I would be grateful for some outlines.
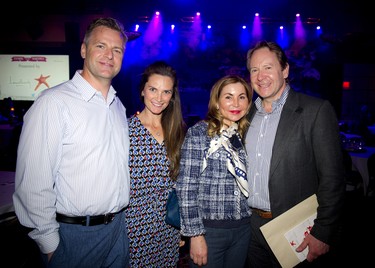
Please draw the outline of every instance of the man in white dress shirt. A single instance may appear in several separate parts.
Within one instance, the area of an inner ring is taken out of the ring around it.
[[[15,184],[15,191],[13,198],[16,214],[21,224],[31,229],[29,235],[37,244],[48,267],[127,267],[129,261],[128,240],[123,209],[128,205],[130,184],[128,164],[129,144],[128,128],[125,109],[112,86],[112,80],[120,71],[128,39],[121,23],[112,18],[100,18],[93,21],[87,29],[81,48],[81,55],[84,60],[83,70],[77,70],[72,79],[42,92],[24,116],[24,121],[18,149]]]

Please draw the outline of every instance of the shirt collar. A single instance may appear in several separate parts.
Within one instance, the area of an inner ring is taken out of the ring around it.
[[[75,74],[72,79],[73,84],[75,84],[77,88],[80,88],[82,97],[86,102],[90,101],[98,92],[95,88],[90,85],[88,81],[83,78],[81,74],[83,70],[77,70]],[[114,89],[111,84],[107,97],[107,103],[111,103],[114,99],[117,92]]]
[[[287,84],[285,89],[279,99],[275,100],[272,104],[272,111],[271,113],[275,111],[277,109],[282,108],[285,103],[290,90],[290,88],[289,84]],[[260,111],[264,112],[264,110],[262,106],[262,99],[259,97],[258,96],[254,103],[258,111]]]

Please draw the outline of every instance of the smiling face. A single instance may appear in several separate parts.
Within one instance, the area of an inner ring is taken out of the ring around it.
[[[81,47],[81,56],[85,59],[84,64],[83,76],[86,78],[112,80],[120,71],[125,50],[125,42],[118,31],[103,26],[99,26],[93,30],[86,43],[83,43]]]
[[[268,48],[264,47],[259,49],[254,52],[250,60],[249,68],[250,72],[250,77],[251,85],[254,90],[267,104],[272,105],[272,102],[278,99],[281,95],[286,86],[286,82],[285,80],[288,76],[289,72],[289,68],[288,64],[283,71],[275,53],[270,51]]]
[[[141,93],[144,99],[145,108],[153,114],[158,115],[162,113],[164,109],[168,106],[173,94],[173,81],[171,77],[157,74],[152,74],[149,78],[144,87]]]
[[[250,106],[250,101],[247,95],[245,87],[241,83],[237,82],[238,83],[232,83],[224,86],[220,93],[218,101],[218,109],[220,113],[224,119],[224,124],[229,126],[233,123],[238,121],[244,116],[245,116]]]

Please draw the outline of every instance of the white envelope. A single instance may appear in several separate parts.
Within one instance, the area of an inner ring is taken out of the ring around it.
[[[261,230],[267,242],[283,268],[290,268],[295,266],[306,258],[306,250],[300,253],[296,253],[295,249],[302,241],[305,233],[310,229],[316,216],[318,205],[316,195],[314,194],[266,224],[260,227]]]

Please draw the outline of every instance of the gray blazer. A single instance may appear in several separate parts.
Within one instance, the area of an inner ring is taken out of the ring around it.
[[[282,112],[273,147],[270,168],[269,189],[272,217],[276,217],[313,194],[316,194],[319,206],[317,216],[311,234],[325,243],[330,244],[338,227],[339,219],[344,204],[345,186],[344,170],[337,117],[332,105],[327,101],[296,92],[291,88]],[[253,104],[248,116],[250,123],[257,109]]]

